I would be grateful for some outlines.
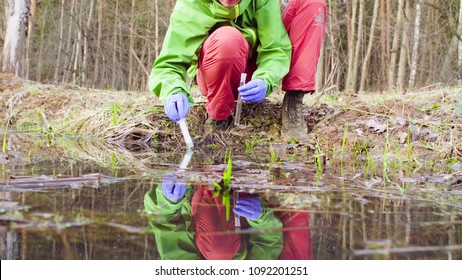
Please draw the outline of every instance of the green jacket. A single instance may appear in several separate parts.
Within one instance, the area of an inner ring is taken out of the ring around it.
[[[179,91],[187,94],[191,105],[194,102],[186,81],[186,72],[191,80],[195,77],[197,69],[197,58],[203,43],[210,34],[212,28],[222,25],[230,25],[238,29],[249,43],[251,47],[251,57],[256,56],[257,69],[253,74],[252,79],[259,78],[263,79],[268,86],[267,95],[271,93],[273,89],[289,71],[292,47],[287,33],[283,24],[278,0],[243,0],[237,5],[231,8],[224,7],[216,0],[177,0],[176,4],[170,19],[170,25],[164,40],[161,52],[154,63],[149,80],[149,89],[160,98],[161,102],[165,103],[168,96]]]
[[[194,242],[195,233],[191,226],[191,206],[188,200],[190,191],[190,187],[188,187],[185,197],[178,202],[174,203],[167,199],[162,193],[161,186],[147,192],[144,198],[145,209],[149,221],[150,227],[155,235],[157,248],[162,260],[198,260],[203,259]],[[243,241],[239,251],[233,258],[239,260],[248,259],[254,260],[271,259],[277,259],[282,251],[283,241],[283,232],[277,231],[253,231],[249,234],[243,234],[242,237],[249,237],[248,243]],[[260,199],[264,210],[261,216],[256,220],[246,220],[251,227],[257,229],[282,229],[282,222],[273,215],[272,211],[265,211],[266,202]]]

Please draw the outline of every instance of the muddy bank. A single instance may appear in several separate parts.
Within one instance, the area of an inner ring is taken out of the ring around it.
[[[241,127],[231,127],[225,130],[213,130],[205,125],[206,116],[204,99],[196,92],[198,102],[192,109],[188,119],[191,134],[196,144],[201,148],[236,147],[251,150],[271,143],[276,147],[283,145],[285,151],[297,148],[297,153],[303,153],[312,158],[321,157],[325,159],[385,157],[403,161],[425,158],[432,160],[453,162],[462,159],[462,87],[445,87],[440,85],[404,94],[392,92],[382,93],[349,94],[336,92],[325,92],[320,96],[306,96],[304,100],[306,105],[305,112],[309,134],[302,144],[292,141],[284,142],[280,136],[280,117],[282,94],[278,91],[262,104],[245,104],[243,108]],[[145,92],[128,92],[82,88],[70,85],[53,86],[26,81],[10,75],[0,74],[0,124],[4,132],[7,122],[10,129],[35,134],[41,133],[52,139],[63,136],[91,140],[99,145],[114,145],[131,149],[135,147],[150,147],[160,143],[164,149],[177,149],[184,144],[179,128],[167,119],[163,112],[163,107],[153,95]]]

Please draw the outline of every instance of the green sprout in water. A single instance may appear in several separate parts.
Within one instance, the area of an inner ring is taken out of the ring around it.
[[[389,139],[389,128],[388,123],[387,121],[386,138],[385,149],[383,157],[383,178],[385,186],[388,176],[388,164],[389,148],[390,144]]]
[[[344,133],[342,142],[341,153],[341,161],[343,161],[343,155],[345,151],[346,141],[347,140],[348,128],[346,125],[344,128]]]
[[[7,135],[9,123],[10,120],[7,120],[3,137],[3,143],[2,152],[5,153],[6,153],[7,147]]]
[[[245,139],[244,141],[245,147],[245,151],[247,152],[251,152],[253,149],[255,145],[255,140],[249,140]]]
[[[227,222],[230,218],[230,189],[231,191],[230,185],[232,173],[232,163],[231,152],[229,152],[225,157],[225,163],[227,160],[227,167],[224,171],[222,181],[219,183],[214,182],[213,184],[215,188],[214,189],[214,197],[219,197],[217,196],[222,195],[222,205],[224,205],[226,210],[226,220]]]
[[[269,151],[270,153],[270,162],[271,164],[275,163],[276,157],[272,144],[270,143]]]
[[[315,152],[315,156],[316,170],[319,177],[320,177],[323,171],[323,160],[324,152],[320,149],[322,148],[318,147]]]
[[[2,152],[5,153],[6,153],[7,146],[6,131],[5,132],[3,139],[3,145]]]

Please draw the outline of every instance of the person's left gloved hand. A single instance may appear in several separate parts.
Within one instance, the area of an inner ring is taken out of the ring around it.
[[[246,218],[251,220],[255,220],[259,218],[262,213],[262,206],[260,201],[258,197],[249,197],[245,198],[242,198],[237,200],[234,208],[233,211],[235,214]]]
[[[266,96],[267,86],[264,80],[257,78],[238,88],[239,93],[240,92],[242,100],[248,102],[260,102],[264,100]]]
[[[162,192],[166,198],[170,200],[171,201],[176,202],[183,198],[185,194],[187,188],[185,183],[181,181],[176,178],[171,174],[167,174],[169,175],[165,175],[161,184]]]

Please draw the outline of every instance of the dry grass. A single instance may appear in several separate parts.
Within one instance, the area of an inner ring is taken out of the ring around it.
[[[439,86],[405,94],[393,93],[382,94],[370,93],[351,95],[337,93],[325,94],[320,98],[305,96],[307,107],[306,113],[309,129],[314,135],[309,151],[316,147],[333,155],[338,154],[343,141],[345,126],[348,132],[345,148],[350,154],[368,152],[374,155],[382,154],[388,139],[390,151],[402,158],[406,157],[410,144],[415,155],[436,157],[440,159],[461,158],[462,145],[460,140],[462,135],[462,87],[447,88]],[[155,143],[163,143],[162,147],[175,149],[183,144],[183,140],[179,128],[165,117],[162,106],[156,97],[148,93],[90,89],[64,85],[59,86],[47,85],[21,80],[16,77],[0,74],[0,87],[3,91],[0,101],[0,115],[2,128],[9,119],[11,125],[17,129],[32,132],[52,133],[54,135],[72,135],[82,138],[96,140],[97,143],[109,143],[117,147],[137,146],[148,147]],[[262,104],[245,104],[242,115],[244,126],[240,128],[231,127],[224,131],[212,131],[204,125],[207,116],[204,104],[201,100],[192,109],[188,121],[191,133],[195,142],[200,145],[209,147],[243,145],[245,141],[253,141],[257,144],[278,143],[283,141],[279,138],[281,101],[283,95],[279,92],[272,95],[271,99]]]

